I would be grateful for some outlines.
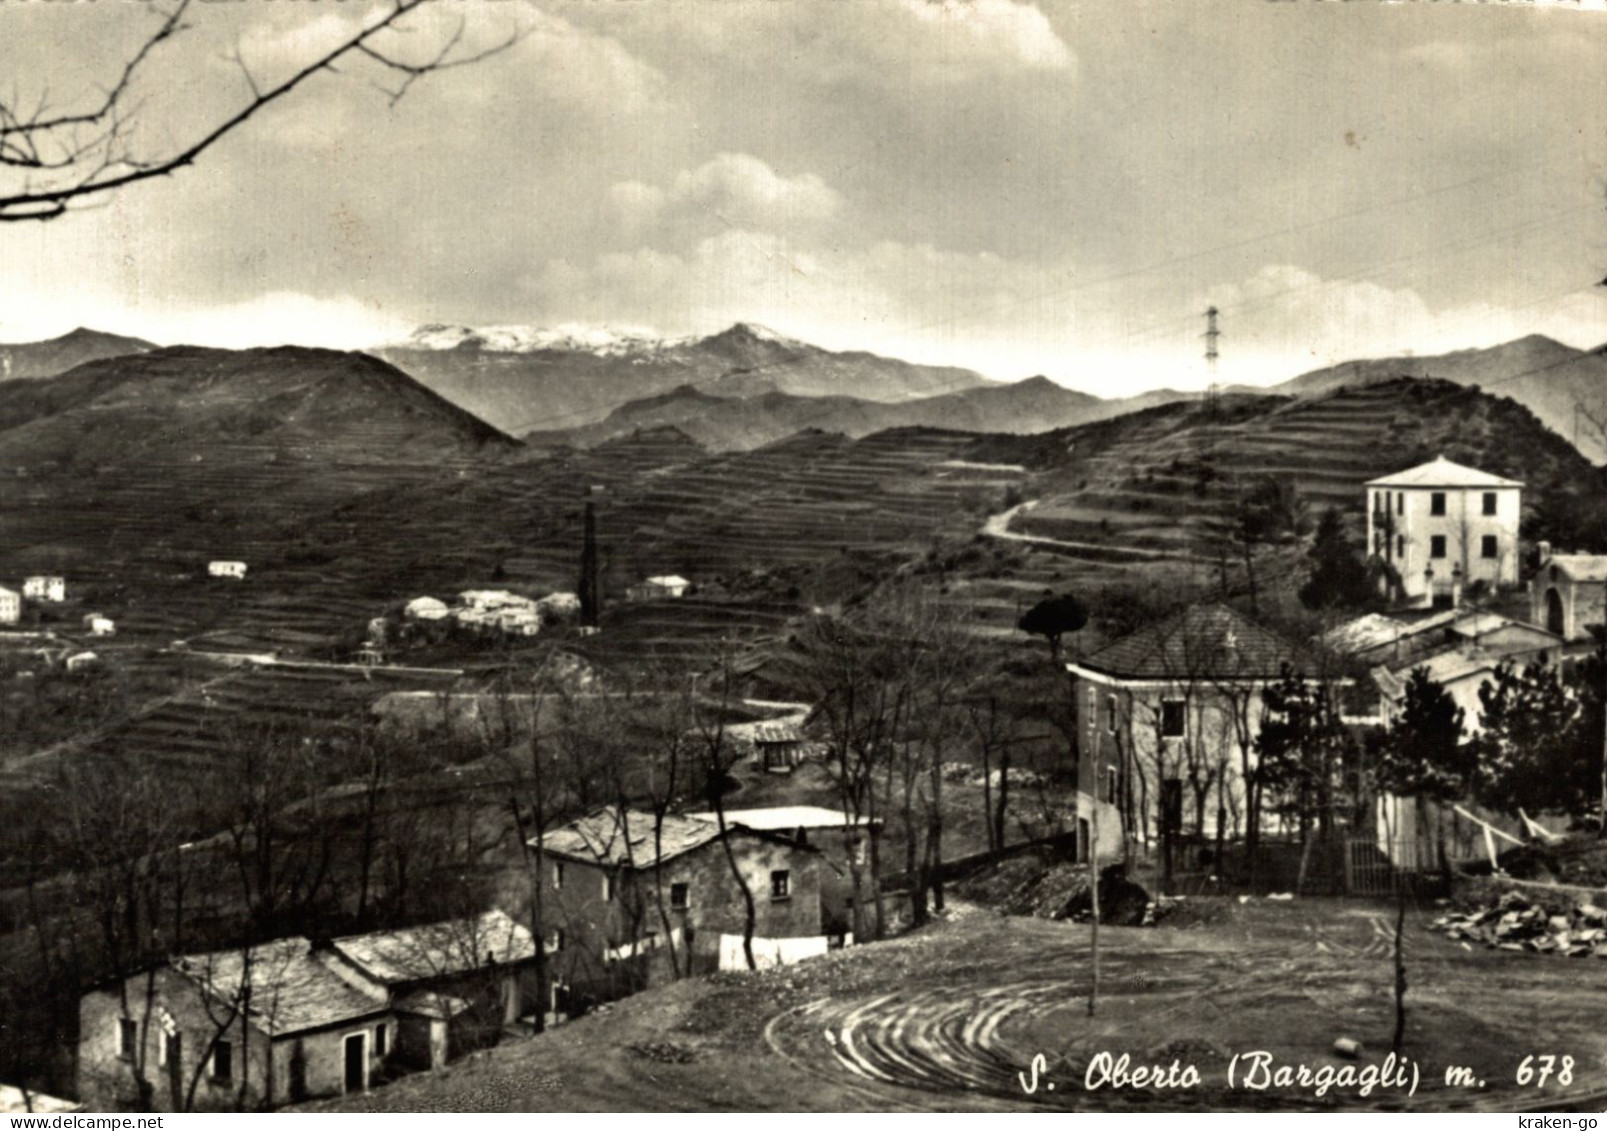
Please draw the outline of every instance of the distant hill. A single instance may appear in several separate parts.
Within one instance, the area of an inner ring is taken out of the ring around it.
[[[619,406],[601,421],[579,428],[527,434],[529,443],[571,443],[584,448],[641,429],[673,425],[713,451],[749,450],[810,428],[857,438],[888,429],[915,426],[974,432],[1030,434],[1111,417],[1186,395],[1169,391],[1110,401],[1067,388],[1040,376],[1014,383],[983,386],[891,404],[849,396],[799,396],[773,390],[749,396],[718,396],[690,384]]]
[[[138,460],[258,459],[422,463],[515,449],[518,442],[436,394],[390,364],[364,354],[294,347],[237,351],[191,347],[174,347],[89,362],[52,378],[0,383],[0,465],[127,463]]]
[[[1266,389],[1241,391],[1304,396],[1320,395],[1345,386],[1367,385],[1400,377],[1435,378],[1480,388],[1513,399],[1530,408],[1541,421],[1571,441],[1574,433],[1574,406],[1581,403],[1599,415],[1607,416],[1607,358],[1600,350],[1582,351],[1541,335],[1532,335],[1486,349],[1469,349],[1436,356],[1357,360],[1314,371]],[[1599,463],[1607,459],[1607,446],[1581,419],[1578,444],[1586,456]]]
[[[0,379],[49,377],[62,373],[79,365],[104,358],[147,352],[158,347],[145,340],[79,328],[57,338],[39,342],[0,344]]]
[[[899,402],[991,384],[983,376],[966,369],[917,365],[868,353],[829,351],[741,322],[720,333],[703,338],[653,339],[636,336],[586,335],[508,328],[483,331],[435,325],[422,328],[408,341],[374,351],[442,395],[512,434],[573,429],[599,422],[620,405],[687,387],[721,397],[749,397],[773,392],[802,397],[846,396],[874,402]]]

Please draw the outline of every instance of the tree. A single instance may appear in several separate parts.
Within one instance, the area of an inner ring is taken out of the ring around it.
[[[1081,631],[1089,621],[1088,612],[1076,598],[1069,594],[1060,595],[1047,597],[1036,604],[1019,619],[1017,628],[1030,634],[1044,636],[1048,641],[1052,658],[1058,658],[1062,635]]]
[[[103,76],[96,88],[58,107],[45,89],[29,101],[11,92],[0,98],[0,222],[49,221],[92,198],[190,167],[220,140],[245,126],[262,110],[289,97],[316,74],[368,70],[393,105],[418,81],[436,72],[475,63],[514,46],[527,32],[517,29],[486,49],[465,49],[463,20],[445,35],[420,35],[420,25],[406,18],[434,0],[392,0],[292,73],[266,82],[236,48],[232,57],[241,75],[238,97],[203,99],[221,108],[187,131],[172,121],[142,122],[146,96],[169,74],[190,29],[191,0],[179,0],[168,9],[150,8],[155,22],[118,69]]]
[[[1309,579],[1299,592],[1300,601],[1308,608],[1316,610],[1336,608],[1365,608],[1379,603],[1379,595],[1369,583],[1366,564],[1346,534],[1342,517],[1337,508],[1329,507],[1319,518],[1313,545],[1308,555],[1313,564]]]
[[[1255,567],[1255,557],[1257,549],[1305,535],[1309,525],[1304,501],[1291,481],[1283,476],[1266,475],[1258,478],[1248,487],[1240,491],[1233,502],[1229,516],[1228,538],[1239,547],[1244,562],[1252,609],[1258,606],[1258,589]]]
[[[1599,800],[1602,762],[1602,684],[1605,660],[1600,649],[1566,678],[1557,668],[1538,660],[1521,669],[1504,662],[1480,689],[1482,729],[1475,745],[1477,762],[1473,776],[1475,794],[1481,803],[1504,813],[1558,811],[1581,814]]]

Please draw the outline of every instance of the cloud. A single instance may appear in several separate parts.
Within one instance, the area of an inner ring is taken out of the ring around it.
[[[906,91],[913,87],[945,87],[1026,73],[1074,75],[1077,57],[1037,6],[1015,0],[862,0],[824,5],[808,0],[736,0],[730,3],[699,5],[695,19],[686,18],[686,8],[675,4],[597,5],[578,18],[590,18],[629,39],[640,52],[661,52],[663,58],[714,57],[725,66],[739,66],[819,86],[851,85]]]
[[[618,220],[627,231],[640,233],[662,224],[695,227],[701,222],[712,222],[719,226],[764,231],[792,231],[818,225],[832,219],[842,209],[843,199],[816,174],[806,173],[793,177],[780,176],[766,161],[744,153],[722,153],[696,168],[679,172],[667,190],[637,181],[618,182],[609,189],[609,202]]]

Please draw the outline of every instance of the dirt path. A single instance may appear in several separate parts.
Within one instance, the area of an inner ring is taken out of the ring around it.
[[[1392,920],[1381,907],[1312,900],[1286,904],[1216,905],[1205,923],[1103,932],[1103,987],[1097,1014],[1087,1016],[1089,930],[1084,926],[975,914],[881,944],[841,951],[790,968],[693,980],[650,991],[540,1037],[483,1054],[434,1076],[413,1078],[336,1106],[372,1110],[1013,1110],[1048,1107],[1094,1110],[1520,1110],[1599,1109],[1607,1092],[1607,1040],[1598,1023],[1607,1002],[1607,968],[1590,961],[1463,948],[1423,929],[1431,910],[1414,910],[1409,928],[1407,1062],[1418,1069],[1417,1088],[1379,1086],[1363,1097],[1356,1086],[1245,1087],[1246,1057],[1260,1051],[1277,1064],[1381,1069],[1393,1024]],[[1193,1065],[1199,1082],[1179,1088],[1087,1086],[1101,1054],[1128,1055],[1133,1065]],[[1573,1057],[1569,1084],[1521,1087],[1517,1075],[1525,1056]],[[1362,1042],[1364,1052],[1354,1063],[1334,1057],[1332,1043],[1342,1035]],[[1471,1070],[1466,1086],[1447,1086],[1444,1071],[1455,1066]],[[1021,1081],[1041,1055],[1039,1088],[1028,1096]]]

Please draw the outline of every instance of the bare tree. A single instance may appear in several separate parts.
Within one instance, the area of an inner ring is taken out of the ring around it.
[[[384,8],[353,26],[345,36],[288,75],[265,82],[237,47],[232,57],[240,73],[240,94],[231,104],[218,98],[222,110],[189,132],[177,132],[170,122],[140,129],[150,84],[164,74],[193,28],[191,0],[177,0],[168,7],[150,9],[155,22],[115,73],[104,76],[96,90],[60,107],[52,103],[48,87],[29,100],[13,94],[0,99],[0,222],[46,221],[60,216],[84,201],[187,168],[223,138],[240,129],[264,109],[287,98],[316,74],[339,73],[349,64],[377,73],[374,82],[394,105],[416,82],[434,73],[478,62],[514,46],[527,32],[517,28],[489,46],[470,50],[465,44],[465,24],[460,17],[454,29],[421,45],[416,24],[406,18],[436,0],[389,0]]]

